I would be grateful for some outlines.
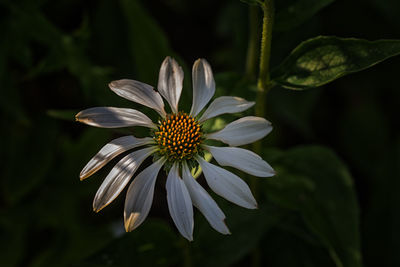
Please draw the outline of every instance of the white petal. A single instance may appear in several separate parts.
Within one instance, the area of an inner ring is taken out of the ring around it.
[[[178,164],[174,164],[169,173],[167,178],[166,185],[167,196],[168,206],[171,216],[175,224],[179,231],[184,237],[190,241],[194,240],[193,239],[193,229],[194,225],[193,218],[193,211],[192,202],[185,184],[179,176],[179,171],[177,165]]]
[[[124,211],[124,220],[125,228],[127,232],[131,231],[138,227],[146,218],[150,210],[152,204],[155,184],[158,173],[165,161],[164,159],[160,159],[142,171],[133,181],[130,185],[127,192],[126,197]]]
[[[98,190],[95,196],[93,203],[93,207],[94,211],[98,212],[114,200],[120,193],[125,187],[141,164],[147,157],[155,151],[155,147],[149,147],[131,153],[126,156],[120,160],[110,172],[105,179]]]
[[[82,180],[92,175],[110,161],[117,156],[124,152],[137,147],[148,144],[152,143],[153,139],[148,137],[146,138],[137,138],[133,136],[125,136],[113,140],[109,143],[104,146],[86,165],[83,169],[80,174],[80,179]]]
[[[197,156],[196,159],[199,163],[202,169],[207,182],[210,187],[214,192],[228,200],[238,205],[249,209],[253,209],[257,208],[257,204],[248,186],[244,181],[234,174],[222,168],[212,164]]]
[[[135,80],[123,79],[114,81],[109,84],[110,89],[120,96],[131,101],[138,103],[151,108],[157,111],[161,116],[165,116],[164,104],[162,99],[158,92],[155,91],[152,86]]]
[[[255,176],[262,177],[270,177],[276,174],[275,173],[271,166],[255,153],[251,151],[242,148],[234,147],[220,147],[208,146],[204,145],[203,147],[207,149],[213,156],[218,163],[223,166],[228,166],[233,167],[248,173]]]
[[[182,90],[184,73],[182,69],[174,59],[169,57],[166,57],[161,66],[159,74],[158,90],[161,94],[168,102],[171,108],[173,113],[178,113],[178,104]]]
[[[202,115],[199,121],[202,122],[219,115],[229,113],[235,113],[244,111],[251,107],[256,103],[254,102],[249,102],[242,98],[238,97],[225,96],[221,96],[221,97],[216,98],[210,105]]]
[[[139,111],[132,109],[126,108],[104,107],[97,107],[84,110],[80,112],[76,115],[76,120],[83,123],[93,126],[105,128],[115,128],[137,126],[142,126],[152,128],[156,128],[156,126],[146,115]]]
[[[239,146],[251,143],[260,139],[261,139],[271,132],[272,128],[271,123],[265,119],[260,117],[248,116],[237,120],[232,122],[227,125],[221,130],[207,135],[206,138],[218,140],[228,144],[231,146]]]
[[[215,92],[215,82],[213,76],[212,70],[208,62],[204,59],[198,59],[194,64],[192,69],[193,89],[193,101],[191,110],[190,115],[194,117],[200,112],[213,96]]]
[[[188,190],[194,206],[196,206],[203,214],[214,229],[223,234],[230,234],[230,232],[224,221],[225,220],[225,216],[221,209],[219,208],[217,204],[211,197],[203,187],[194,179],[189,170],[185,162],[182,171],[183,180]]]

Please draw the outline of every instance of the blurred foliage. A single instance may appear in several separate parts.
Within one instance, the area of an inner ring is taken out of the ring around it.
[[[160,174],[150,218],[139,228],[128,235],[124,232],[122,219],[124,194],[99,214],[92,212],[91,203],[98,187],[116,160],[84,182],[79,182],[79,171],[105,143],[123,134],[146,135],[146,129],[126,129],[118,131],[92,128],[73,122],[76,111],[93,106],[128,106],[140,109],[152,118],[157,119],[155,112],[117,97],[106,86],[111,80],[129,78],[156,85],[160,63],[166,55],[174,56],[183,67],[186,75],[180,108],[189,110],[191,102],[191,81],[190,66],[196,58],[205,57],[213,67],[217,84],[217,95],[237,95],[253,101],[255,97],[255,84],[244,76],[248,29],[248,5],[237,0],[191,2],[180,0],[141,1],[137,0],[99,1],[0,0],[0,28],[2,35],[0,46],[0,106],[2,151],[0,189],[0,266],[240,266],[252,264],[265,266],[400,266],[400,216],[396,209],[400,199],[397,189],[400,185],[400,144],[398,110],[400,95],[398,88],[398,72],[400,59],[396,58],[361,72],[335,80],[345,74],[363,69],[398,53],[398,41],[369,42],[351,37],[369,40],[399,38],[398,2],[393,0],[368,0],[361,3],[341,0],[332,1],[288,0],[276,1],[276,17],[272,48],[272,66],[277,67],[276,82],[286,87],[301,89],[323,85],[325,87],[302,91],[286,90],[278,85],[267,96],[267,119],[273,123],[275,129],[264,141],[263,157],[277,170],[277,177],[259,180],[258,210],[246,210],[235,206],[213,195],[225,213],[232,235],[224,236],[214,231],[200,213],[196,210],[194,242],[189,243],[179,236],[168,214],[164,189],[165,177]],[[345,68],[339,70],[328,64],[323,66],[324,75],[314,69],[299,80],[298,59],[305,59],[318,65],[327,54],[345,52]],[[236,118],[238,113],[211,121],[206,127],[213,130]],[[314,36],[343,36],[347,39]],[[329,53],[321,45],[330,46]],[[303,80],[317,81],[311,85]]]

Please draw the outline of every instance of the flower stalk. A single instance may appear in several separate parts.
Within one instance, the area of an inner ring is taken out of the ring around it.
[[[270,61],[271,47],[272,31],[274,16],[274,9],[273,0],[265,0],[262,6],[263,14],[263,21],[261,41],[260,61],[258,82],[257,85],[257,98],[256,111],[256,115],[264,117],[265,115],[265,101],[266,95],[270,88],[271,88],[270,71],[269,65]]]
[[[274,7],[273,0],[265,0],[261,5],[263,13],[262,34],[261,39],[259,72],[257,84],[257,91],[255,111],[255,115],[261,117],[265,117],[265,107],[266,95],[268,91],[272,88],[272,83],[270,79],[270,60],[271,48],[272,32],[274,17]],[[260,154],[262,150],[262,145],[261,140],[253,144],[253,149],[255,153]],[[258,181],[256,179],[252,178],[250,183],[253,192],[257,197],[258,193],[257,185]]]

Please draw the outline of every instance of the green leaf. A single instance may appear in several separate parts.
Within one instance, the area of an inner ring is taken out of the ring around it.
[[[277,176],[269,180],[266,184],[266,195],[275,203],[280,206],[300,213],[305,223],[313,234],[318,237],[322,245],[326,247],[336,266],[361,266],[361,259],[359,233],[359,210],[355,192],[350,174],[344,165],[333,152],[326,148],[315,146],[305,146],[293,149],[281,154],[270,162],[277,172]]]
[[[322,9],[330,4],[334,2],[334,0],[299,0],[295,1],[289,1],[290,3],[279,9],[279,0],[277,5],[277,12],[275,18],[274,31],[287,31],[296,27],[308,20]]]
[[[370,41],[352,38],[340,38],[336,37],[320,36],[306,41],[302,43],[292,51],[292,52],[276,70],[272,74],[273,80],[285,88],[301,90],[317,87],[328,83],[348,74],[366,69],[386,59],[400,54],[400,40],[386,40]]]

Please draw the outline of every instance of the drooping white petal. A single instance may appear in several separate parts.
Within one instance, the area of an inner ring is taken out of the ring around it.
[[[215,82],[213,76],[212,70],[208,62],[204,59],[199,59],[194,63],[192,71],[193,89],[193,100],[192,107],[190,113],[191,116],[194,117],[200,112],[213,96],[215,92]]]
[[[210,105],[202,115],[200,119],[199,118],[199,122],[203,122],[209,119],[222,114],[231,113],[235,113],[244,111],[251,107],[256,103],[247,101],[245,99],[238,97],[226,96],[222,96],[217,98],[210,104]]]
[[[251,151],[242,148],[234,147],[222,147],[208,146],[204,145],[203,147],[207,149],[213,156],[218,163],[223,166],[228,166],[233,167],[248,173],[255,176],[262,177],[270,177],[276,174],[275,173],[271,166],[255,153]]]
[[[120,193],[125,187],[141,164],[147,157],[155,151],[155,147],[149,147],[131,153],[126,156],[120,160],[110,172],[105,179],[99,188],[95,196],[93,203],[93,207],[94,211],[98,212],[114,200]]]
[[[76,120],[83,123],[93,126],[104,128],[115,128],[137,126],[142,126],[152,128],[156,128],[156,126],[146,115],[139,111],[132,109],[126,108],[104,107],[97,107],[84,110],[80,112],[76,115]]]
[[[207,135],[206,138],[211,139],[218,140],[228,144],[231,146],[239,146],[251,143],[260,139],[261,139],[271,132],[272,128],[271,123],[265,119],[260,117],[248,116],[237,120],[232,122],[227,125],[221,130]]]
[[[161,94],[168,102],[171,108],[173,113],[178,113],[178,104],[182,90],[184,73],[182,69],[174,59],[169,57],[166,57],[161,66],[159,74],[158,90]]]
[[[162,99],[158,92],[155,91],[152,86],[135,80],[121,79],[122,80],[117,80],[110,83],[109,84],[110,89],[120,96],[131,101],[138,103],[151,108],[155,110],[163,117],[165,116],[164,104]]]
[[[133,136],[124,136],[113,140],[109,143],[104,146],[86,165],[83,169],[80,174],[80,178],[81,180],[85,179],[93,174],[114,158],[124,152],[137,147],[148,144],[152,143],[153,139],[148,137],[146,138],[137,138]]]
[[[207,182],[210,187],[214,192],[228,200],[238,205],[249,209],[253,209],[257,208],[257,204],[249,188],[245,182],[240,178],[234,174],[222,168],[212,164],[197,156],[196,159],[199,163],[202,169]]]
[[[166,161],[162,158],[155,162],[151,165],[142,171],[133,181],[130,185],[127,192],[126,197],[124,211],[124,220],[125,228],[127,232],[131,231],[138,227],[146,218],[150,210],[152,204],[155,184],[158,173],[163,164]]]
[[[198,208],[203,214],[214,229],[223,234],[230,234],[230,232],[224,221],[225,220],[225,216],[221,209],[219,208],[217,204],[211,197],[203,187],[194,179],[189,170],[185,162],[182,171],[183,180],[187,188],[191,198],[194,206]]]
[[[194,240],[193,239],[193,229],[194,225],[193,218],[193,211],[192,202],[189,194],[185,184],[179,176],[179,171],[177,165],[178,164],[174,164],[169,173],[167,179],[166,184],[167,198],[169,211],[172,218],[175,224],[179,231],[184,237],[190,241]]]

